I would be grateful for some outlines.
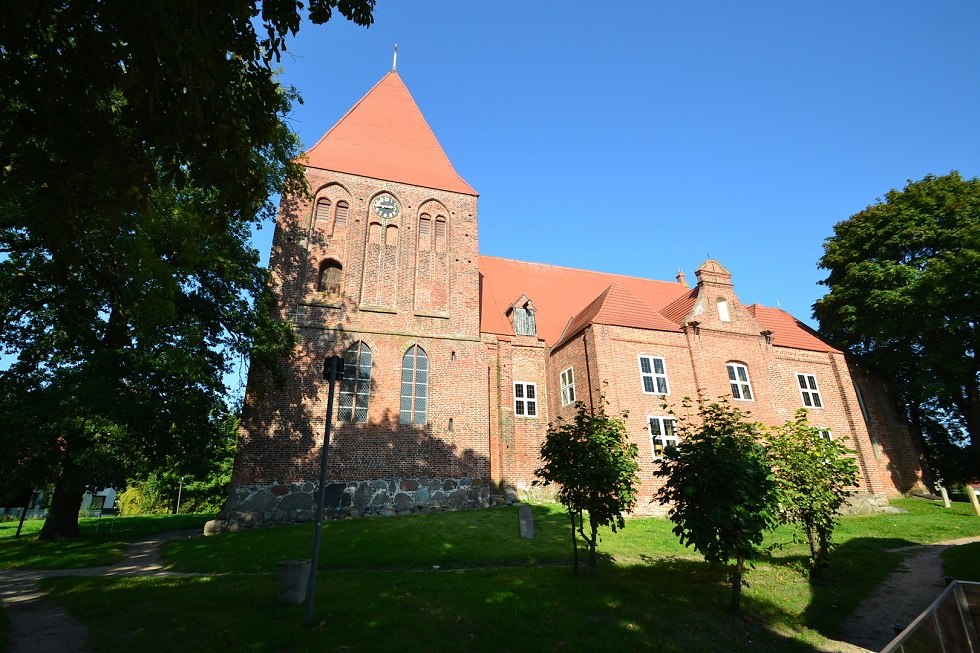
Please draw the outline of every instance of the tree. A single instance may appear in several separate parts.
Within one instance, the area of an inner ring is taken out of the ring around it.
[[[939,447],[969,438],[972,460],[980,461],[980,364],[978,360],[980,305],[980,179],[963,179],[956,171],[944,176],[927,176],[919,181],[910,181],[903,191],[890,190],[882,200],[834,226],[834,235],[827,239],[819,266],[830,273],[822,282],[830,291],[813,306],[822,333],[882,378],[888,379],[891,390],[903,401],[911,424]]]
[[[726,563],[733,558],[731,610],[739,611],[745,561],[755,558],[765,532],[778,521],[778,496],[776,483],[764,447],[759,441],[761,425],[748,421],[749,414],[731,406],[725,398],[710,404],[698,398],[696,420],[689,414],[678,416],[675,428],[680,444],[666,449],[661,467],[655,474],[666,477],[666,483],[655,496],[659,501],[670,506],[668,516],[674,524],[673,531],[685,546],[692,546],[710,563]],[[689,411],[692,407],[690,398],[684,398],[683,407]]]
[[[269,364],[292,349],[292,332],[286,323],[274,318],[267,276],[247,242],[251,228],[274,215],[271,195],[303,190],[297,140],[282,121],[296,95],[278,86],[273,66],[302,19],[301,2],[225,0],[176,8],[167,3],[121,3],[96,0],[47,3],[5,3],[0,10],[0,351],[15,358],[9,369],[0,372],[0,448],[9,453],[0,464],[0,484],[55,485],[50,512],[41,534],[45,538],[77,537],[80,498],[86,487],[118,484],[161,468],[178,470],[209,453],[226,413],[222,377],[232,358],[252,351],[253,364]],[[374,0],[311,0],[308,15],[315,24],[327,21],[334,9],[360,25],[370,25]]]
[[[854,453],[841,442],[824,437],[820,430],[809,423],[806,409],[798,409],[795,418],[768,432],[768,450],[779,489],[781,514],[784,522],[800,524],[807,538],[811,553],[811,575],[819,575],[826,562],[834,530],[838,520],[838,510],[858,483],[858,468],[852,457]]]
[[[541,452],[543,466],[535,471],[535,484],[546,485],[554,483],[559,486],[557,498],[566,509],[570,518],[574,567],[577,572],[579,565],[576,532],[589,546],[588,566],[590,573],[595,569],[599,526],[609,526],[613,532],[625,526],[624,514],[635,505],[637,493],[638,447],[629,441],[624,421],[626,414],[621,418],[607,416],[601,402],[598,411],[591,411],[581,402],[577,402],[574,422],[565,422],[559,418],[556,424],[550,425]],[[589,518],[589,533],[585,532],[584,515],[587,511]]]

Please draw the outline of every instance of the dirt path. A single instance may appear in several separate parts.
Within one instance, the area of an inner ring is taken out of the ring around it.
[[[971,537],[928,545],[906,547],[895,551],[911,553],[860,606],[843,624],[843,640],[873,651],[879,651],[897,635],[893,625],[907,626],[935,600],[945,587],[942,575],[942,552],[952,546],[980,541],[980,537]]]
[[[6,611],[11,623],[11,629],[8,653],[85,653],[89,651],[88,633],[85,627],[61,607],[46,599],[36,585],[42,578],[60,576],[192,576],[198,574],[181,574],[163,569],[159,551],[160,544],[166,540],[201,535],[199,530],[159,534],[129,545],[121,562],[115,565],[80,569],[47,571],[0,571],[0,602]]]

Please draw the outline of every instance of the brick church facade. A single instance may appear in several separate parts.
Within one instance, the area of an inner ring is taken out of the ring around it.
[[[311,518],[328,402],[322,362],[328,354],[344,356],[344,378],[337,386],[329,458],[327,510],[335,516],[485,505],[506,488],[529,489],[549,422],[572,416],[576,400],[595,407],[604,397],[610,415],[628,410],[627,428],[640,450],[642,489],[637,512],[657,510],[649,500],[660,482],[654,475],[658,451],[675,440],[662,398],[675,405],[701,391],[709,400],[723,395],[767,425],[781,424],[805,405],[813,422],[857,451],[861,492],[878,501],[921,483],[919,458],[910,433],[887,398],[850,366],[844,356],[783,310],[740,303],[729,272],[715,259],[702,263],[689,286],[682,272],[675,281],[659,281],[483,256],[478,253],[477,194],[455,171],[397,73],[391,71],[307,152],[305,162],[310,198],[284,198],[276,228],[270,264],[279,299],[277,311],[294,325],[300,342],[280,384],[255,369],[250,373],[229,509],[250,515],[250,520],[284,522]]]

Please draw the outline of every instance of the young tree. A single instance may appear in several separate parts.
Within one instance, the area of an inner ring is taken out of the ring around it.
[[[613,532],[625,526],[624,514],[635,505],[637,492],[638,452],[636,444],[629,442],[624,419],[607,416],[600,403],[599,411],[591,412],[582,402],[577,402],[575,419],[569,423],[560,419],[549,427],[541,452],[543,466],[535,471],[537,478],[534,484],[547,485],[553,483],[559,486],[557,497],[568,512],[570,517],[574,566],[576,572],[579,567],[576,532],[589,546],[588,566],[590,573],[595,569],[599,526],[609,526]],[[589,532],[585,530],[584,515],[587,511],[589,518]]]
[[[661,503],[670,505],[669,517],[675,525],[673,531],[685,546],[692,546],[710,563],[726,563],[733,558],[731,610],[739,611],[745,561],[754,558],[765,534],[778,520],[778,496],[776,484],[765,450],[759,439],[761,426],[748,420],[749,414],[731,406],[725,397],[714,403],[707,403],[699,397],[695,416],[687,414],[678,417],[675,430],[680,439],[677,447],[667,447],[658,476],[666,477],[666,483],[655,496]],[[683,406],[688,412],[692,406],[690,399],[685,398]]]
[[[782,519],[786,522],[799,524],[806,535],[811,551],[811,575],[818,575],[825,564],[838,518],[839,509],[858,482],[858,468],[852,456],[854,452],[844,446],[842,442],[826,438],[820,430],[809,423],[806,409],[799,409],[794,419],[768,432],[768,450],[779,489]]]
[[[119,484],[161,468],[176,470],[210,451],[226,411],[222,378],[232,358],[252,351],[252,362],[269,362],[292,349],[289,325],[273,317],[267,275],[247,241],[252,228],[276,213],[270,195],[303,190],[298,141],[283,121],[296,94],[279,87],[273,68],[304,16],[303,2],[270,0],[223,0],[178,6],[157,2],[108,2],[104,0],[57,0],[44,3],[0,4],[0,316],[0,353],[16,358],[8,370],[0,372],[0,413],[9,418],[0,433],[0,474],[0,484],[54,485],[53,499],[41,538],[78,537],[77,512],[85,487]],[[334,9],[360,25],[370,25],[375,0],[310,0],[307,17],[314,23],[327,22]]]
[[[851,353],[878,376],[888,380],[892,390],[904,403],[911,423],[924,437],[948,440],[965,432],[972,443],[969,454],[976,461],[980,460],[980,368],[978,328],[980,321],[980,178],[963,179],[957,172],[942,176],[927,176],[919,181],[910,181],[903,191],[890,190],[882,200],[834,226],[834,235],[827,239],[819,266],[830,273],[822,282],[830,291],[813,306],[823,335]],[[949,424],[952,428],[929,428],[939,424]]]

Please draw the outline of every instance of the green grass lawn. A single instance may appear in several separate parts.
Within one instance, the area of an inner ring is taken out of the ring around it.
[[[160,532],[188,529],[203,529],[203,523],[212,517],[208,515],[182,515],[129,516],[103,519],[83,518],[79,523],[82,536],[79,540],[63,542],[43,542],[36,539],[43,524],[43,520],[26,520],[20,537],[15,537],[18,521],[0,521],[0,569],[67,569],[109,565],[119,561],[122,557],[127,543]]]
[[[44,581],[55,599],[89,624],[97,651],[195,651],[238,650],[263,652],[424,650],[429,651],[583,651],[606,650],[811,652],[835,634],[841,622],[905,555],[888,549],[980,534],[980,521],[964,503],[947,510],[934,503],[903,499],[904,514],[843,518],[835,539],[838,543],[825,576],[812,582],[803,569],[807,547],[787,528],[779,529],[766,540],[769,555],[748,572],[741,616],[728,613],[727,569],[710,566],[677,542],[666,519],[632,519],[620,533],[603,533],[600,565],[593,577],[570,572],[570,543],[566,515],[553,506],[534,506],[536,539],[528,542],[519,538],[516,508],[330,522],[324,525],[315,628],[303,626],[304,608],[277,604],[275,567],[278,560],[309,557],[313,525],[255,530],[172,542],[164,547],[164,559],[172,569],[208,573],[198,578],[61,578]],[[946,558],[947,565],[977,565],[954,548]]]

